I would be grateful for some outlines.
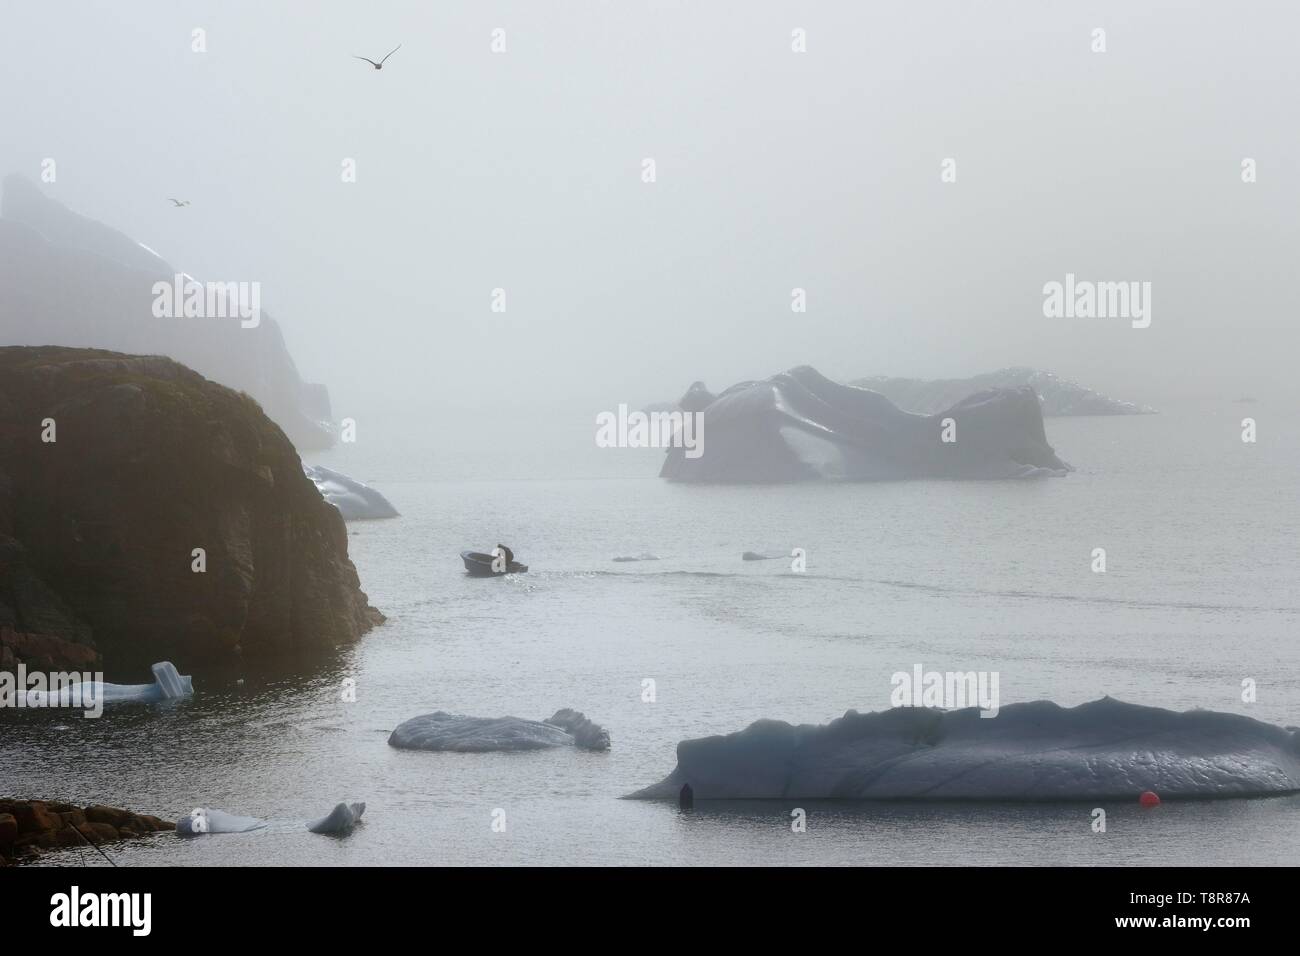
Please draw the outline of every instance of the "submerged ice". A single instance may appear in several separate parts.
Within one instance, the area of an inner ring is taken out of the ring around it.
[[[1250,796],[1300,791],[1300,733],[1243,716],[1207,711],[1178,712],[1105,698],[1068,709],[1048,701],[1004,705],[996,719],[982,719],[977,708],[949,711],[910,707],[865,714],[852,711],[825,725],[796,725],[763,719],[734,734],[681,741],[676,769],[663,781],[631,795],[635,798],[676,798],[684,783],[691,785],[696,799],[783,798],[953,800],[1060,800],[1133,799],[1148,789],[1163,798]]]

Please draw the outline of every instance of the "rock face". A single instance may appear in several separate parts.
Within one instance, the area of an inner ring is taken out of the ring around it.
[[[80,642],[42,633],[28,633],[13,629],[20,608],[30,609],[39,615],[42,607],[39,601],[18,600],[6,586],[9,572],[33,577],[31,569],[19,564],[16,556],[6,560],[0,558],[0,615],[7,619],[8,625],[0,625],[0,672],[12,672],[20,661],[30,668],[45,671],[92,671],[97,669],[103,660],[91,641],[89,628],[79,622],[70,626],[81,635]],[[14,539],[0,535],[0,549],[8,546],[12,554],[21,556],[23,551]],[[47,596],[58,598],[46,588]]]
[[[0,207],[0,345],[56,345],[103,348],[130,353],[167,355],[218,382],[252,395],[301,450],[330,448],[334,441],[329,398],[324,386],[302,382],[277,324],[264,310],[256,327],[242,328],[239,318],[158,318],[153,315],[154,282],[172,282],[178,271],[149,249],[115,229],[71,211],[16,174],[5,179]],[[254,281],[259,277],[210,277]]]
[[[136,814],[130,811],[98,805],[80,807],[65,802],[0,799],[0,866],[23,856],[33,856],[45,849],[92,845],[142,836],[150,833],[175,829],[174,825],[155,816]]]
[[[912,478],[1016,478],[1061,475],[1070,470],[1047,442],[1038,401],[1031,388],[989,390],[972,395],[934,416],[905,413],[878,392],[832,382],[806,365],[758,382],[742,382],[715,396],[697,381],[681,400],[681,409],[702,414],[698,457],[690,458],[685,448],[670,447],[660,475],[671,480],[709,482],[777,482],[821,478],[880,480]]]
[[[167,358],[50,348],[0,348],[0,613],[0,623],[16,633],[41,635],[101,651],[108,673],[170,657],[185,667],[315,654],[353,640],[383,619],[367,602],[348,554],[345,524],[305,475],[293,445],[251,398],[209,381]],[[195,549],[204,549],[205,570],[196,573]],[[15,656],[26,656],[22,642],[4,645]]]
[[[880,376],[856,380],[850,384],[879,392],[903,409],[922,414],[935,414],[978,392],[992,388],[1018,388],[1029,386],[1038,395],[1045,417],[1155,414],[1155,409],[1114,399],[1074,382],[1060,378],[1053,372],[1026,367],[1009,367],[994,372],[965,379],[925,380]]]
[[[388,743],[396,748],[435,751],[476,752],[520,751],[572,746],[592,750],[609,750],[609,736],[607,731],[588,720],[579,712],[564,708],[547,721],[533,721],[515,717],[481,718],[438,712],[413,718],[399,725],[390,736]]]
[[[1179,712],[1103,699],[1066,709],[1048,701],[1007,705],[994,718],[982,718],[977,707],[952,711],[906,707],[866,715],[852,711],[826,725],[811,726],[764,719],[735,734],[683,741],[677,746],[678,766],[667,779],[631,796],[642,798],[675,798],[683,784],[690,783],[697,798],[987,799],[1036,801],[1118,799],[1134,802],[1142,791],[1152,790],[1162,798],[1248,796],[1300,791],[1300,732],[1229,714],[1200,711]]]

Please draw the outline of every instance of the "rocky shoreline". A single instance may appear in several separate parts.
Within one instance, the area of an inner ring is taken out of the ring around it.
[[[0,867],[36,857],[45,850],[91,845],[97,847],[107,843],[142,837],[155,832],[175,830],[175,824],[147,814],[138,814],[128,810],[100,805],[79,806],[59,801],[0,799]]]

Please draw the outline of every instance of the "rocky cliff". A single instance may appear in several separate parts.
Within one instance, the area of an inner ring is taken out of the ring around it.
[[[154,252],[118,230],[68,209],[21,176],[6,176],[0,201],[0,344],[106,348],[131,353],[167,355],[222,384],[250,393],[302,451],[329,448],[334,442],[329,396],[323,385],[304,383],[287,349],[279,325],[262,309],[256,327],[244,327],[238,317],[155,317],[153,283],[172,282],[179,271]],[[219,276],[213,280],[259,278]]]
[[[0,347],[0,658],[74,662],[88,647],[101,653],[106,672],[168,658],[185,667],[314,654],[353,640],[383,619],[368,603],[348,554],[344,521],[305,475],[292,443],[249,396],[228,389],[167,358],[48,347]]]

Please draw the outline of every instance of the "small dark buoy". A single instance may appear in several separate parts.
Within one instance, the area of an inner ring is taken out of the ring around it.
[[[688,810],[693,808],[694,802],[694,793],[689,783],[685,783],[681,789],[679,795],[679,808],[683,810]]]
[[[1158,795],[1154,792],[1149,790],[1143,792],[1140,796],[1139,801],[1141,806],[1149,808],[1159,806],[1161,801]]]

